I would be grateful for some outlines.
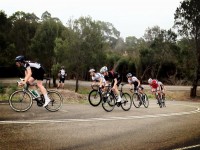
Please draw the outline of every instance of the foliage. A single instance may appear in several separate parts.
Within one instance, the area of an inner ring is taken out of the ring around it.
[[[193,83],[193,87],[191,91],[191,97],[195,97],[196,95],[196,91],[199,79],[200,79],[200,37],[200,1],[198,0],[186,0],[182,2],[181,3],[180,7],[177,8],[175,15],[175,27],[178,27],[179,34],[189,39],[192,44],[193,42],[193,48],[195,51],[194,60],[193,58],[194,62],[193,64],[197,64],[195,68],[194,75]]]
[[[49,12],[45,11],[39,19],[33,12],[32,14],[19,11],[8,17],[7,16],[4,11],[0,11],[0,67],[9,67],[13,66],[15,57],[20,54],[25,55],[28,59],[40,62],[45,68],[48,75],[53,78],[54,84],[56,84],[57,75],[61,66],[65,66],[69,78],[77,79],[77,83],[76,92],[78,89],[78,80],[89,80],[90,77],[87,71],[91,68],[94,68],[98,71],[102,66],[106,65],[110,70],[114,70],[120,73],[123,77],[123,81],[127,82],[126,73],[131,72],[144,82],[150,77],[159,79],[168,84],[173,84],[182,83],[187,84],[193,81],[198,76],[196,72],[199,67],[197,67],[199,63],[198,59],[199,55],[198,43],[199,39],[199,0],[186,0],[181,3],[175,14],[175,25],[178,29],[181,36],[186,35],[186,37],[180,37],[177,42],[177,35],[170,29],[162,29],[158,26],[148,27],[145,31],[143,37],[138,39],[133,35],[125,38],[125,40],[120,37],[120,32],[116,29],[112,23],[97,20],[93,20],[90,16],[85,17],[81,17],[77,19],[70,19],[66,25],[63,25],[59,18],[53,18]]]

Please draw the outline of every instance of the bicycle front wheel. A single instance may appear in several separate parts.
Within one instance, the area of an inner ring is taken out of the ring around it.
[[[98,106],[101,102],[101,96],[99,92],[97,91],[99,90],[92,90],[89,94],[88,99],[89,103],[93,106],[95,107]]]
[[[133,103],[136,108],[138,108],[142,105],[141,104],[140,98],[138,94],[133,94],[132,99]]]
[[[143,94],[143,104],[145,108],[148,108],[149,104],[149,102],[148,98],[146,94]]]
[[[56,91],[51,90],[50,92],[49,90],[47,94],[51,101],[50,102],[45,108],[49,111],[53,112],[57,111],[61,108],[63,103],[63,99],[60,93]]]
[[[132,106],[132,102],[131,97],[128,93],[123,93],[122,95],[122,99],[121,106],[124,111],[126,111],[130,110],[131,106]]]
[[[116,101],[113,95],[109,95],[108,97],[104,97],[103,99],[102,106],[105,111],[110,112],[114,109],[116,102]]]
[[[33,101],[31,95],[29,93],[22,90],[17,90],[19,91],[14,91],[16,92],[12,93],[9,99],[9,104],[12,109],[17,112],[24,112],[30,109],[33,103]]]

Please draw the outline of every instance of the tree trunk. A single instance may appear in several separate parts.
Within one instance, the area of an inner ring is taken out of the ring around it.
[[[78,92],[79,86],[78,81],[79,83],[79,76],[80,75],[76,74],[76,85],[75,92]]]
[[[198,95],[196,95],[197,91],[196,93],[197,90],[198,82],[200,78],[200,47],[199,43],[200,39],[198,39],[198,34],[196,33],[195,39],[196,47],[197,61],[196,77],[196,79],[194,79],[193,83],[193,87],[191,89],[190,97],[193,98],[194,98]]]
[[[56,78],[57,77],[53,76],[53,87],[57,87],[56,82]]]

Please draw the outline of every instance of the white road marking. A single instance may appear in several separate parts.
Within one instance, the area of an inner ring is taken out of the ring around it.
[[[185,112],[174,113],[162,114],[149,115],[135,116],[131,116],[117,117],[117,116],[102,118],[95,118],[77,119],[66,119],[48,120],[25,120],[7,121],[0,121],[0,124],[34,124],[51,123],[58,123],[75,122],[85,122],[102,121],[106,121],[123,120],[128,120],[139,119],[156,118],[164,117],[179,116],[187,115],[191,114],[200,113],[200,108],[198,107],[187,105],[181,105],[184,106],[191,107],[196,109],[196,110]],[[182,104],[178,104],[176,105],[180,105]]]
[[[199,148],[198,147],[200,148],[200,144],[196,145],[194,145],[186,147],[174,149],[172,150],[187,150],[195,148]]]

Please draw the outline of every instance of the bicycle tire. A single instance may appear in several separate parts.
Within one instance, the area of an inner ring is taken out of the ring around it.
[[[17,112],[24,112],[28,110],[32,107],[33,101],[31,95],[27,92],[22,90],[18,90],[14,92],[10,95],[9,100],[9,104],[12,109]]]
[[[130,110],[130,109],[132,105],[132,101],[131,96],[127,93],[123,93],[122,96],[122,101],[121,106],[124,111],[126,111]]]
[[[52,90],[50,91],[48,91],[47,94],[51,101],[49,103],[45,108],[49,111],[54,112],[58,111],[62,106],[63,102],[63,98],[61,94],[59,92]]]
[[[138,94],[133,94],[132,99],[133,105],[137,108],[139,108],[141,106],[140,102],[141,104],[140,98]]]
[[[91,105],[95,107],[98,106],[100,105],[98,104],[100,104],[102,99],[100,93],[99,94],[98,90],[95,90],[95,89],[91,91],[88,96],[88,100]]]
[[[162,106],[162,107],[166,107],[165,100],[164,98],[163,100],[163,96],[161,100]]]
[[[160,97],[158,96],[157,95],[157,99],[159,107],[162,108],[162,102]]]
[[[142,94],[145,95],[145,99],[143,99],[143,104],[145,108],[148,108],[149,104],[148,96],[146,94]]]
[[[102,105],[102,106],[105,111],[110,112],[114,109],[116,102],[116,101],[113,95],[109,95],[106,100],[103,100]]]

